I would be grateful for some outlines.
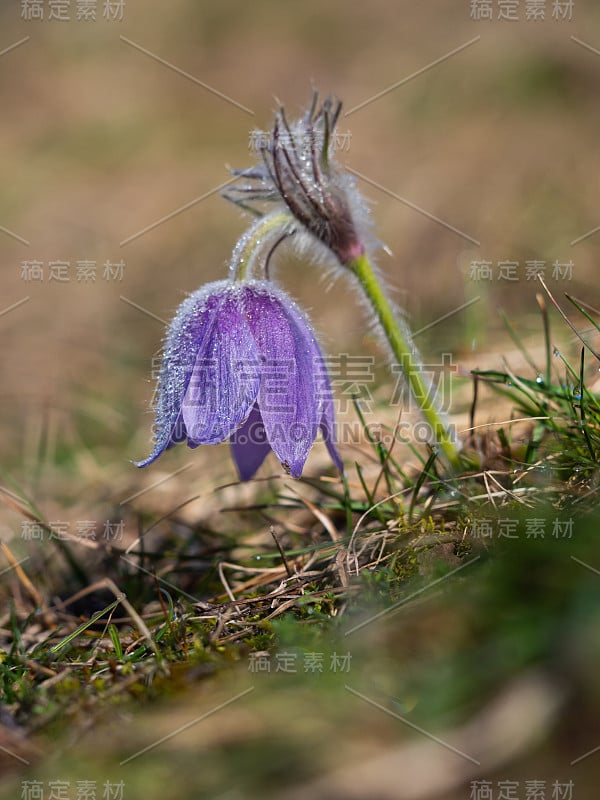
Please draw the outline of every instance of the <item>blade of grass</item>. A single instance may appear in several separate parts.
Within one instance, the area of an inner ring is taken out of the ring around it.
[[[542,316],[544,332],[544,337],[546,356],[546,368],[545,379],[548,386],[551,384],[552,376],[552,349],[550,339],[550,323],[547,304],[544,297],[541,293],[536,293],[536,299]]]
[[[418,478],[411,493],[411,500],[408,513],[408,519],[412,521],[414,509],[418,498],[419,491],[424,484],[426,479],[434,477],[437,480],[439,476],[431,476],[429,473],[430,468],[433,466],[438,454],[432,450],[425,464],[425,465]]]
[[[595,461],[596,457],[587,429],[585,409],[585,398],[584,372],[585,348],[582,347],[581,351],[580,372],[580,399],[579,406],[581,421],[581,429],[592,461]]]
[[[500,309],[499,314],[501,319],[510,337],[515,345],[536,374],[539,374],[539,369],[529,354],[504,312]]]
[[[580,312],[592,325],[600,333],[600,325],[585,311],[583,303],[567,293],[564,294],[567,298]]]
[[[551,301],[564,320],[573,332],[582,343],[586,347],[592,352],[594,356],[600,360],[600,356],[583,338],[560,307],[558,303],[550,292],[543,279],[538,274],[538,280],[539,280]]]
[[[118,630],[116,626],[112,622],[108,628],[108,634],[111,640],[116,656],[119,661],[123,661],[123,652]]]
[[[104,608],[92,615],[92,617],[77,627],[73,632],[69,634],[60,642],[50,648],[50,652],[57,653],[64,649],[69,644],[82,633],[84,632],[105,615],[118,606],[125,595],[123,595]]]

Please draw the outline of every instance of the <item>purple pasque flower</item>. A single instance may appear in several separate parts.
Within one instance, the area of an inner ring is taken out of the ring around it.
[[[341,264],[346,265],[362,255],[373,244],[368,209],[355,184],[355,179],[339,166],[334,156],[336,137],[335,127],[341,113],[341,103],[329,98],[318,108],[316,93],[311,106],[303,117],[290,124],[282,107],[277,113],[272,130],[260,150],[263,163],[249,169],[233,171],[246,181],[223,192],[226,198],[259,215],[254,203],[265,201],[283,204],[307,232],[336,256]]]
[[[155,446],[151,456],[135,465],[143,467],[151,463],[169,447],[186,439],[189,447],[230,441],[233,457],[242,480],[251,479],[271,449],[292,477],[299,477],[320,428],[334,464],[342,472],[343,466],[334,442],[334,417],[330,383],[320,349],[306,317],[291,298],[268,280],[224,281],[209,284],[189,296],[181,305],[167,332],[159,381],[155,428]]]

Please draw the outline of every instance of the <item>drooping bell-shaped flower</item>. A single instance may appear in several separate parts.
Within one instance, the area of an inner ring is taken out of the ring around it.
[[[230,440],[233,456],[242,480],[251,479],[271,449],[291,476],[299,477],[317,434],[320,429],[332,459],[338,470],[344,469],[334,442],[334,417],[330,383],[320,349],[306,317],[291,298],[268,280],[224,281],[209,284],[192,294],[182,303],[167,333],[158,387],[155,429],[155,448],[148,458],[136,464],[140,467],[150,464],[172,445],[185,440],[191,448]]]

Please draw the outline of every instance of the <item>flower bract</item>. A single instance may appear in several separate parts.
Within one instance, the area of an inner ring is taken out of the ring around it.
[[[328,99],[318,108],[316,94],[311,106],[304,116],[289,124],[282,107],[276,115],[274,125],[261,148],[262,163],[249,169],[233,171],[246,182],[228,189],[224,194],[226,198],[257,214],[261,213],[256,207],[257,202],[273,202],[287,208],[304,230],[336,257],[339,263],[346,265],[361,255],[372,242],[368,209],[351,176],[339,166],[334,157],[336,138],[335,128],[341,111],[341,103]]]

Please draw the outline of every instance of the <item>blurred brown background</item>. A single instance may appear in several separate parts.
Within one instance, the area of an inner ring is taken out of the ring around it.
[[[279,98],[294,117],[310,99],[313,86],[345,101],[338,131],[350,139],[339,159],[369,179],[358,183],[371,205],[376,232],[391,252],[378,255],[394,299],[407,310],[415,330],[442,319],[417,340],[427,361],[449,352],[458,365],[498,368],[506,351],[513,350],[496,311],[502,306],[519,333],[543,361],[542,328],[529,267],[544,268],[549,287],[561,299],[565,290],[599,309],[597,257],[600,219],[599,155],[600,7],[595,3],[516,0],[372,0],[368,3],[185,0],[108,2],[0,0],[0,160],[3,180],[0,195],[0,444],[0,485],[31,501],[49,523],[90,521],[98,532],[109,519],[123,521],[126,545],[145,529],[149,551],[176,536],[186,515],[210,532],[267,533],[265,522],[219,513],[223,506],[241,506],[270,483],[211,491],[236,477],[225,448],[175,449],[142,473],[128,462],[149,452],[152,373],[166,323],[183,297],[203,283],[225,276],[231,251],[247,222],[241,212],[218,196],[230,167],[252,164],[251,130],[268,128]],[[418,598],[389,633],[367,639],[364,659],[355,643],[357,679],[365,675],[387,696],[414,670],[425,680],[425,714],[452,737],[458,729],[438,708],[485,708],[470,729],[477,739],[484,733],[489,690],[538,652],[558,666],[525,675],[525,701],[518,682],[506,694],[516,705],[514,725],[496,724],[506,748],[524,732],[551,729],[562,706],[565,720],[549,746],[493,778],[577,780],[577,799],[597,773],[597,762],[581,755],[597,751],[597,570],[590,565],[587,580],[575,570],[595,561],[592,521],[577,560],[556,555],[553,572],[537,571],[538,544],[495,562],[496,572],[467,577],[453,597]],[[217,787],[246,770],[318,770],[333,753],[339,764],[359,763],[398,732],[398,723],[340,691],[315,698],[301,686],[282,697],[265,681],[248,711],[197,728],[130,768],[126,797],[183,797],[193,780]],[[328,352],[374,355],[386,381],[382,356],[348,284],[280,252],[277,277],[308,309]],[[75,724],[58,759],[43,767],[46,776],[121,777],[124,756],[176,727],[168,702],[131,726],[108,705],[110,735],[76,747],[83,725]],[[49,598],[69,594],[54,547],[19,540],[24,515],[0,506],[0,540],[6,541]],[[173,706],[178,725],[231,696],[231,674],[219,685],[172,670],[188,695]],[[388,774],[404,780],[417,752],[426,752],[428,775],[446,777],[438,750],[389,752]],[[576,342],[565,325],[554,324],[553,340],[577,353]],[[410,679],[393,701],[402,714],[413,708]],[[312,451],[307,472],[328,459],[321,444]],[[298,630],[280,628],[280,640],[296,647]],[[94,549],[86,552],[98,576],[106,569]],[[272,457],[261,473],[282,472]],[[183,506],[160,530],[159,517]],[[478,422],[492,417],[484,397]],[[469,409],[467,380],[461,410]],[[249,681],[243,664],[235,675]],[[350,466],[354,451],[342,448]],[[460,775],[453,760],[447,774]]]
[[[48,465],[60,467],[62,503],[97,480],[109,498],[136,473],[126,460],[145,455],[149,440],[152,361],[168,319],[186,293],[225,274],[231,249],[246,224],[242,214],[213,191],[228,178],[227,167],[252,163],[251,130],[268,128],[278,97],[293,117],[309,101],[312,86],[343,99],[346,112],[374,97],[371,102],[340,120],[339,131],[351,133],[349,149],[339,153],[341,160],[384,188],[359,182],[372,207],[376,231],[394,255],[381,252],[379,262],[398,300],[420,328],[478,295],[479,303],[434,328],[424,347],[429,356],[451,348],[458,359],[474,350],[480,367],[498,366],[486,353],[497,348],[496,306],[502,305],[525,333],[541,331],[535,312],[535,282],[526,278],[526,264],[545,262],[548,285],[599,305],[596,258],[600,233],[570,244],[600,224],[600,186],[597,180],[600,56],[571,37],[600,49],[600,9],[592,3],[575,2],[570,21],[545,3],[545,19],[527,19],[529,2],[514,3],[517,20],[500,19],[502,3],[373,0],[367,4],[303,2],[210,3],[174,0],[168,4],[138,0],[109,4],[116,19],[107,19],[104,0],[95,3],[96,19],[77,20],[79,2],[61,3],[2,2],[0,13],[0,59],[2,186],[0,197],[1,310],[29,299],[0,317],[1,436],[4,465],[10,480],[31,491],[46,480],[45,493],[56,495]],[[329,277],[283,256],[278,277],[309,310],[330,352],[376,352],[347,285],[338,279],[328,293]],[[473,260],[490,261],[493,280],[471,279]],[[516,281],[499,279],[499,261],[517,262]],[[69,281],[50,280],[51,263],[65,261]],[[553,262],[572,263],[570,278],[553,277]],[[82,263],[96,280],[77,280]],[[71,20],[49,19],[63,5]],[[122,244],[171,213],[171,219]],[[424,214],[394,198],[394,194],[421,208]],[[217,95],[225,94],[247,111]]]

